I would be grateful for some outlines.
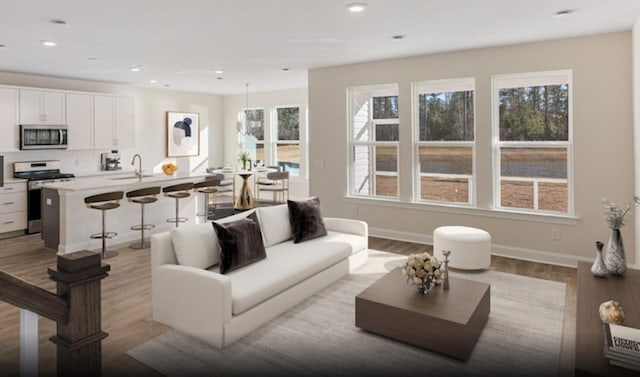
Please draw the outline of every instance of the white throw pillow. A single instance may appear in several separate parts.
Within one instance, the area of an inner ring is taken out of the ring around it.
[[[204,223],[177,228],[171,230],[171,236],[178,264],[188,266],[205,269],[220,263],[220,248],[215,231],[211,222]]]
[[[289,219],[289,211],[286,203],[281,205],[262,207],[258,208],[259,221],[261,226],[265,248],[284,242],[292,238],[292,231]]]

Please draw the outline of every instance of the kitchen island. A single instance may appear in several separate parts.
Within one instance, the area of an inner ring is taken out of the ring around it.
[[[74,181],[43,184],[43,237],[46,247],[56,250],[60,255],[83,250],[100,250],[102,240],[89,238],[90,234],[99,233],[101,228],[101,212],[85,207],[84,198],[92,195],[114,191],[129,191],[156,186],[162,187],[189,182],[198,182],[205,179],[210,174],[202,173],[176,173],[170,176],[161,173],[146,175],[138,179],[135,175],[79,179]],[[141,224],[140,204],[129,203],[125,197],[120,203],[120,207],[106,212],[106,225],[107,231],[119,233],[108,244],[131,242],[140,238],[140,231],[130,230],[131,226]],[[166,198],[160,193],[157,202],[145,206],[145,222],[156,226],[146,234],[168,231],[176,225],[167,223],[166,219],[175,216],[175,199]],[[190,197],[180,200],[180,216],[188,218],[188,222],[183,224],[193,224],[202,220],[196,217],[197,209],[203,206],[203,196],[193,192]]]

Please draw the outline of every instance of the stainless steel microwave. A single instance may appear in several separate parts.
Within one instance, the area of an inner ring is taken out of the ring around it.
[[[68,145],[68,129],[66,125],[20,125],[20,149],[23,150],[46,149],[67,149]]]

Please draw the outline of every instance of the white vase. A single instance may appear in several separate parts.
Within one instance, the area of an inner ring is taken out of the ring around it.
[[[624,248],[621,234],[619,229],[613,229],[608,242],[605,259],[605,264],[607,269],[610,274],[619,275],[625,274],[627,270],[626,260],[624,252]]]
[[[603,257],[603,252],[602,254],[604,244],[597,240],[596,245],[597,252],[596,253],[596,258],[591,268],[592,274],[597,277],[606,277],[608,274],[608,270],[605,264]]]

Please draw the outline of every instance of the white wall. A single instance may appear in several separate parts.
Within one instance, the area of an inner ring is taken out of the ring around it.
[[[635,184],[635,195],[640,197],[640,17],[634,24],[632,33],[633,53],[633,99],[634,131],[634,162]],[[635,236],[636,240],[640,239],[640,221],[635,221]],[[637,241],[635,251],[635,260],[640,262],[640,242]],[[636,207],[634,214],[636,217],[640,216],[640,208]]]
[[[265,130],[272,128],[271,123],[274,118],[273,113],[276,107],[289,106],[298,106],[300,110],[300,143],[301,159],[306,156],[307,144],[307,114],[308,92],[306,88],[258,93],[251,93],[249,86],[248,108],[263,108],[265,112]],[[224,96],[223,100],[224,148],[224,161],[220,165],[229,164],[233,166],[238,165],[239,143],[239,138],[236,127],[236,123],[239,119],[239,115],[246,106],[246,94],[238,95]],[[301,165],[300,176],[290,178],[290,196],[300,198],[308,196],[307,159]],[[268,148],[269,136],[265,134],[265,148]]]
[[[309,127],[310,194],[320,196],[325,215],[359,218],[368,222],[372,233],[396,238],[429,242],[433,231],[437,226],[455,224],[483,228],[491,232],[494,253],[563,264],[573,264],[580,259],[591,261],[595,258],[595,240],[606,241],[610,233],[604,218],[601,197],[606,196],[619,204],[631,200],[634,192],[631,41],[631,32],[473,50],[316,69],[309,71]],[[573,104],[575,207],[576,221],[553,221],[543,218],[506,217],[490,210],[454,211],[443,207],[347,198],[347,88],[356,86],[395,83],[399,83],[400,131],[401,148],[399,152],[400,198],[411,198],[411,140],[411,81],[476,77],[476,118],[478,206],[490,209],[492,198],[491,95],[492,75],[566,69],[573,70]],[[635,250],[633,217],[628,217],[622,232],[627,250]],[[551,240],[552,228],[560,229],[561,240]],[[629,262],[634,263],[635,254],[628,251]]]
[[[135,147],[120,150],[123,169],[131,169],[130,161],[135,153],[141,153],[144,171],[161,172],[160,166],[165,162],[174,161],[178,166],[180,171],[203,171],[206,167],[219,164],[223,159],[222,97],[216,95],[182,92],[170,90],[137,88],[126,85],[112,84],[82,80],[63,79],[41,76],[0,72],[0,85],[9,85],[115,94],[133,97],[135,102]],[[166,158],[166,111],[196,112],[200,114],[200,155],[196,157]],[[46,159],[61,159],[64,171],[79,174],[100,170],[100,153],[109,150],[73,151],[45,151],[24,151],[9,153],[2,153],[5,157],[5,176],[13,175],[13,162]]]

